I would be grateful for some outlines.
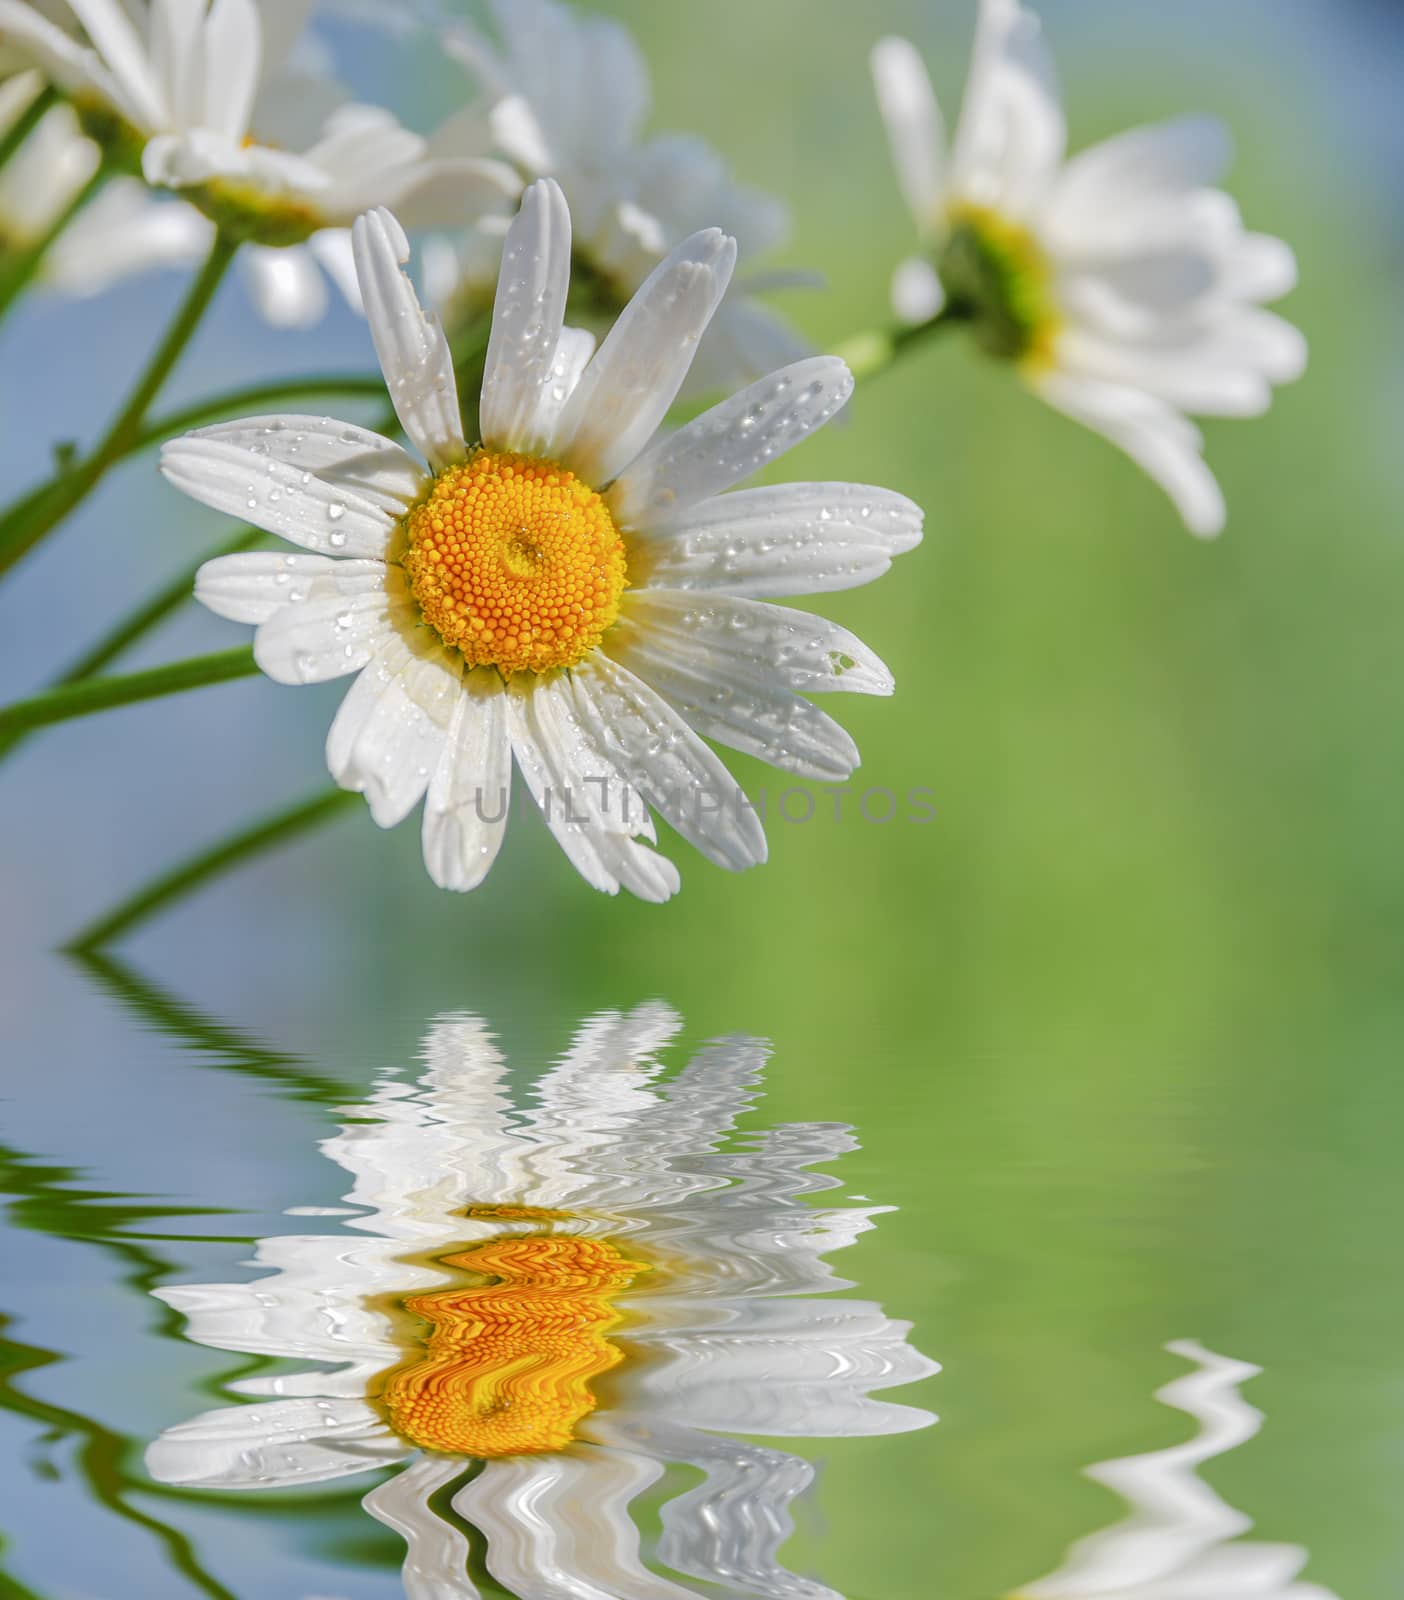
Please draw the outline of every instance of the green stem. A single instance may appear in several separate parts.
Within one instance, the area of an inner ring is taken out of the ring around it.
[[[63,687],[93,677],[191,598],[198,569],[209,560],[250,550],[267,538],[263,530],[251,525],[239,530],[231,539],[206,552],[110,629],[95,645],[61,675],[51,687]],[[470,395],[480,388],[488,334],[487,324],[481,322],[468,332],[461,347],[458,371],[463,393]],[[32,729],[25,729],[0,735],[0,761],[10,754]],[[401,431],[393,408],[370,426],[375,430],[393,438]],[[470,402],[465,408],[465,426],[470,438],[475,436],[476,407]],[[163,423],[176,433],[182,420],[188,425],[192,412]],[[255,404],[257,392],[268,399],[273,390],[247,391],[242,398]],[[383,392],[383,379],[373,380],[374,392]],[[327,380],[349,384],[361,380]],[[309,380],[309,388],[317,386],[318,380]],[[225,396],[223,400],[226,405],[235,397]],[[365,380],[369,394],[373,381]],[[147,434],[156,434],[154,423]]]
[[[112,175],[109,167],[104,163],[99,165],[92,175],[57,216],[47,231],[10,261],[0,280],[0,318],[4,317],[39,272],[48,253],[59,237],[77,216],[96,196]]]
[[[861,383],[881,375],[892,368],[900,358],[938,333],[969,322],[973,313],[963,302],[951,301],[934,317],[924,323],[862,333],[846,339],[833,351],[848,364],[856,382]]]
[[[126,676],[90,679],[44,692],[29,699],[0,708],[0,741],[12,734],[118,707],[252,675],[258,671],[251,648],[247,646],[181,661]]]
[[[220,234],[172,323],[143,374],[97,447],[37,500],[32,493],[0,521],[0,574],[9,569],[87,497],[110,469],[128,451],[141,432],[149,408],[196,331],[237,251],[239,242]]]
[[[209,422],[231,415],[242,417],[253,415],[257,407],[307,396],[381,397],[385,392],[384,378],[379,375],[344,374],[293,378],[252,386],[211,397],[149,422],[132,441],[129,454],[166,441]]]
[[[108,944],[150,918],[165,907],[187,896],[207,881],[354,808],[362,797],[351,792],[333,788],[265,819],[161,875],[73,938],[66,947],[71,953],[87,955]]]
[[[10,161],[51,108],[57,104],[60,98],[57,90],[51,85],[46,85],[36,96],[17,120],[0,138],[0,170]]]

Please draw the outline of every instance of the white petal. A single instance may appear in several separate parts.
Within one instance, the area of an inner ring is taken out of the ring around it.
[[[69,0],[72,7],[130,105],[136,111],[145,129],[155,131],[167,127],[170,112],[152,69],[144,43],[135,25],[118,0]]]
[[[888,1317],[879,1305],[865,1301],[761,1297],[735,1300],[725,1307],[726,1321],[699,1337],[691,1331],[645,1331],[651,1357],[631,1373],[630,1404],[641,1412],[654,1411],[673,1421],[708,1430],[783,1437],[859,1437],[914,1431],[930,1425],[935,1418],[924,1410],[872,1398],[872,1391],[914,1383],[940,1370],[909,1343],[910,1324]],[[667,1317],[667,1307],[658,1306],[660,1320]],[[723,1309],[714,1297],[712,1314]]]
[[[394,592],[403,585],[396,568],[387,569],[386,588],[357,594],[322,596],[282,608],[260,627],[254,642],[254,656],[261,670],[276,681],[292,685],[326,681],[361,670],[400,629],[413,627],[418,619],[407,596]]]
[[[437,473],[466,456],[451,350],[439,321],[422,310],[410,279],[401,266],[410,259],[409,242],[393,216],[382,208],[358,218],[352,230],[358,276],[372,335],[393,403],[407,433]]]
[[[327,736],[326,757],[330,774],[343,789],[366,794],[375,823],[384,829],[399,824],[422,797],[440,759],[461,693],[462,659],[450,653],[431,629],[421,628],[391,635],[381,643],[344,698]]]
[[[658,1546],[658,1560],[671,1569],[708,1583],[724,1581],[744,1592],[790,1600],[843,1600],[837,1592],[814,1580],[797,1576],[779,1563],[779,1551],[795,1531],[788,1506],[812,1486],[816,1468],[797,1456],[679,1426],[653,1416],[635,1417],[614,1410],[594,1414],[585,1426],[591,1438],[701,1470],[705,1481],[669,1500],[662,1508],[663,1533]]]
[[[212,1410],[167,1430],[147,1449],[146,1468],[157,1481],[201,1488],[273,1488],[322,1482],[381,1468],[407,1455],[406,1446],[390,1432],[374,1409],[364,1401],[304,1399]]]
[[[213,0],[206,27],[207,72],[206,125],[238,141],[247,135],[262,72],[262,15],[253,0]]]
[[[424,1455],[361,1499],[363,1509],[401,1536],[407,1546],[402,1575],[405,1600],[479,1600],[479,1592],[466,1573],[470,1546],[460,1529],[440,1516],[430,1503],[432,1497],[465,1473],[468,1463],[461,1458]]]
[[[1172,408],[1144,392],[1124,386],[1048,373],[1035,380],[1034,387],[1054,407],[1113,441],[1168,493],[1190,532],[1200,537],[1213,537],[1222,532],[1227,516],[1222,490],[1202,458],[1202,441],[1196,430]]]
[[[886,696],[893,692],[892,675],[876,654],[840,625],[794,608],[716,594],[700,595],[656,589],[626,593],[622,613],[635,627],[650,632],[657,647],[675,652],[706,670],[705,663],[725,663],[729,682],[749,681],[761,686],[784,686],[803,694],[838,691]]]
[[[429,486],[422,466],[398,444],[370,429],[328,417],[275,414],[212,424],[187,437],[214,440],[244,448],[254,454],[311,473],[330,486],[348,489],[398,520]]]
[[[206,54],[205,47],[205,27],[206,7],[203,0],[155,0],[150,9],[150,55],[154,74],[171,114],[173,128],[183,130],[201,125],[205,119]]]
[[[1274,301],[1291,292],[1298,283],[1298,269],[1295,254],[1285,242],[1269,235],[1247,233],[1242,236],[1230,258],[1222,267],[1221,290],[1236,299],[1264,303]]]
[[[486,1565],[506,1591],[538,1600],[697,1600],[696,1594],[649,1572],[639,1558],[639,1531],[628,1513],[631,1502],[663,1474],[663,1465],[646,1457],[594,1446],[582,1446],[571,1453],[494,1459],[453,1500],[454,1509],[487,1537]]]
[[[664,637],[626,612],[609,634],[610,657],[645,682],[677,710],[697,733],[791,772],[823,782],[844,782],[859,764],[858,748],[846,731],[814,705],[779,684],[763,682],[744,668],[733,676],[730,659],[724,652],[694,647],[690,641]]]
[[[422,159],[415,169],[386,187],[394,190],[394,212],[406,228],[464,227],[516,200],[521,191],[521,180],[514,169],[500,161],[465,158]]]
[[[610,492],[609,503],[617,521],[624,527],[646,528],[676,519],[696,503],[745,479],[806,438],[841,410],[853,391],[853,379],[842,359],[823,355],[792,365],[731,397],[672,434],[662,436],[629,467]]]
[[[328,228],[320,230],[309,239],[306,247],[340,291],[349,306],[361,316],[366,313],[356,272],[352,232],[350,228]]]
[[[240,518],[312,551],[378,558],[385,556],[399,530],[397,520],[367,496],[342,483],[326,481],[309,471],[217,437],[188,436],[168,443],[161,452],[161,472],[172,485],[209,507]]]
[[[1012,218],[1024,218],[1041,201],[1061,162],[1065,150],[1066,130],[1051,60],[1038,18],[1016,0],[982,0],[978,34],[952,160],[952,191],[961,198],[997,210]]]
[[[561,414],[578,384],[596,348],[595,334],[585,329],[564,327],[560,335],[550,373],[550,381],[538,399],[537,410],[537,427],[542,440],[554,440]]]
[[[881,39],[872,49],[871,66],[879,106],[886,128],[903,196],[919,230],[925,233],[936,224],[944,197],[945,132],[943,122],[924,62],[915,47],[905,38],[890,36]]]
[[[505,241],[484,373],[480,415],[482,440],[489,449],[542,454],[553,441],[540,425],[541,400],[555,379],[556,354],[563,327],[571,264],[571,220],[564,196],[555,181],[544,178],[527,189]]]
[[[885,574],[894,558],[921,543],[923,516],[921,509],[905,497],[887,490],[844,483],[795,483],[716,495],[657,532],[639,537],[630,552],[630,577],[635,587],[718,592],[753,598],[823,593],[860,586]]]
[[[60,87],[71,93],[96,94],[103,99],[116,98],[118,90],[94,53],[64,32],[24,0],[0,0],[0,41],[6,51],[40,69]]]
[[[900,263],[894,272],[891,289],[893,310],[901,321],[911,326],[919,326],[935,317],[946,303],[946,293],[934,265],[924,258],[912,257]]]
[[[423,821],[423,854],[430,877],[438,886],[457,892],[470,892],[487,877],[505,836],[510,809],[511,781],[511,746],[506,724],[506,693],[501,677],[491,669],[478,669],[467,673],[441,755],[429,782]]]
[[[624,780],[647,800],[674,829],[717,865],[739,871],[761,863],[766,857],[765,833],[750,803],[723,764],[654,691],[598,651],[572,672],[570,680],[580,720],[612,755]]]
[[[1227,128],[1215,117],[1192,115],[1129,131],[1087,149],[1071,159],[1061,173],[1049,201],[1050,215],[1057,213],[1059,229],[1096,228],[1109,208],[1144,205],[1216,185],[1229,165],[1233,150]]]
[[[735,242],[714,228],[685,239],[652,273],[625,308],[584,373],[559,422],[551,452],[593,486],[602,486],[618,475],[652,438],[678,393],[699,340],[715,312],[729,283],[736,257]]]
[[[328,308],[328,295],[325,280],[310,252],[303,248],[274,248],[247,244],[240,258],[248,279],[251,297],[260,316],[272,326],[282,328],[307,328],[321,321]]]
[[[215,614],[237,623],[263,624],[285,606],[302,604],[309,600],[385,591],[388,569],[379,561],[340,561],[321,556],[277,551],[238,553],[213,559],[199,568],[194,589],[195,598]]]
[[[675,867],[656,853],[632,842],[618,797],[626,783],[616,768],[591,757],[592,731],[580,721],[569,681],[565,677],[527,681],[520,673],[509,680],[507,696],[508,723],[514,755],[536,803],[558,843],[581,876],[595,888],[614,895],[623,886],[640,898],[656,902],[668,899],[680,885]],[[611,798],[608,784],[612,776],[616,794]]]

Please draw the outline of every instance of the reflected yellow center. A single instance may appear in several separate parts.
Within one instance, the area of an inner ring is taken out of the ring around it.
[[[601,497],[570,471],[548,460],[480,450],[466,462],[443,471],[407,520],[408,548],[402,560],[424,619],[473,666],[496,666],[504,675],[529,670],[539,673],[576,664],[595,648],[616,617],[627,580],[625,546]]]
[[[380,1395],[392,1426],[403,1437],[426,1450],[482,1458],[557,1451],[571,1443],[577,1427],[596,1405],[590,1383],[622,1360],[622,1353],[605,1335],[621,1319],[611,1300],[647,1268],[604,1240],[565,1235],[499,1239],[444,1258],[443,1264],[496,1280],[486,1286],[443,1290],[405,1298],[404,1307],[429,1325],[430,1333],[416,1357],[390,1374]]]

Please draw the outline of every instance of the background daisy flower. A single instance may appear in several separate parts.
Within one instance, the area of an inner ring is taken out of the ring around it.
[[[75,37],[26,0],[0,0],[0,33],[11,50],[27,55],[73,102],[89,131],[114,159],[128,161],[151,186],[176,190],[229,234],[250,243],[248,266],[256,304],[275,325],[304,325],[319,318],[328,302],[323,272],[354,295],[349,223],[371,204],[393,203],[410,225],[444,224],[514,194],[516,179],[502,163],[458,157],[442,159],[382,107],[351,103],[303,37],[314,0],[134,0],[69,0],[85,34]]]
[[[1226,515],[1222,492],[1202,457],[1204,439],[1187,415],[1254,416],[1268,410],[1274,385],[1294,380],[1304,371],[1307,346],[1296,329],[1262,308],[1295,286],[1295,258],[1282,241],[1246,232],[1234,202],[1215,187],[1230,160],[1227,132],[1213,119],[1193,117],[1132,131],[1066,159],[1066,122],[1038,18],[1015,0],[982,0],[976,45],[959,126],[949,151],[929,77],[916,49],[903,38],[884,38],[873,51],[873,72],[902,189],[929,253],[900,267],[893,287],[896,312],[908,322],[923,323],[945,307],[971,318],[986,349],[1015,361],[1028,385],[1051,405],[1111,439],[1167,491],[1191,532],[1205,537],[1222,531]]]
[[[465,442],[449,344],[402,269],[410,248],[395,218],[381,209],[356,223],[357,263],[372,334],[400,420],[428,466],[381,436],[326,418],[275,416],[217,425],[168,444],[161,469],[178,489],[290,540],[306,553],[229,555],[202,568],[196,596],[223,617],[258,624],[254,655],[268,676],[294,685],[359,673],[329,732],[328,767],[342,787],[364,792],[381,827],[399,823],[424,796],[424,860],[437,884],[467,891],[485,878],[505,834],[512,758],[570,862],[596,888],[663,901],[679,887],[676,867],[657,853],[649,806],[713,862],[737,871],[765,859],[765,832],[746,798],[704,736],[822,782],[845,779],[859,762],[853,739],[806,696],[833,691],[889,695],[893,679],[875,655],[836,623],[768,602],[773,596],[844,589],[872,580],[921,538],[921,511],[904,497],[871,487],[819,482],[723,493],[820,427],[846,403],[853,381],[843,361],[820,356],[780,370],[670,434],[658,431],[731,277],[736,244],[715,228],[686,239],[650,276],[602,344],[563,324],[571,267],[571,218],[559,186],[545,179],[529,188],[506,244],[481,397],[481,447]]]
[[[11,160],[0,171],[0,274],[7,259],[49,240],[40,272],[41,281],[69,294],[96,294],[118,279],[158,266],[182,266],[198,259],[209,246],[209,224],[190,208],[176,202],[160,203],[135,179],[114,179],[52,239],[51,234],[96,174],[101,160],[99,148],[82,133],[76,114],[65,104],[50,108]],[[0,136],[10,129],[33,102],[42,82],[38,74],[30,70],[0,81]]]
[[[574,220],[577,261],[571,317],[601,331],[676,245],[702,227],[716,225],[735,238],[745,273],[734,280],[714,317],[684,385],[685,397],[727,391],[812,352],[806,342],[758,296],[772,289],[817,281],[812,274],[751,273],[752,264],[784,245],[789,233],[788,211],[780,200],[736,183],[719,153],[699,137],[673,134],[642,138],[652,99],[648,67],[630,32],[616,21],[576,11],[553,0],[491,0],[492,33],[455,21],[442,30],[442,48],[466,66],[486,95],[456,123],[463,149],[476,154],[491,150],[513,163],[523,182],[549,175],[562,185]],[[457,241],[440,237],[426,245],[426,287],[448,322],[491,299],[507,223],[506,214],[487,212]]]
[[[659,1054],[681,1024],[666,1006],[593,1016],[523,1106],[513,1104],[505,1062],[477,1017],[449,1016],[430,1028],[417,1085],[389,1076],[322,1150],[354,1178],[345,1201],[361,1210],[343,1233],[260,1240],[254,1282],[166,1287],[154,1292],[186,1317],[188,1338],[217,1348],[318,1363],[317,1368],[233,1383],[256,1403],[213,1410],[167,1430],[148,1450],[147,1468],[159,1481],[208,1489],[259,1489],[323,1482],[409,1463],[365,1498],[365,1509],[405,1537],[407,1593],[470,1595],[467,1539],[435,1511],[430,1498],[454,1485],[452,1507],[486,1538],[486,1567],[513,1594],[694,1595],[644,1567],[629,1506],[678,1462],[703,1479],[664,1505],[658,1561],[682,1576],[752,1592],[838,1600],[826,1585],[787,1573],[778,1555],[791,1530],[789,1505],[814,1479],[806,1460],[734,1436],[874,1436],[925,1427],[931,1414],[872,1396],[939,1370],[908,1343],[909,1328],[869,1301],[821,1298],[846,1284],[823,1258],[868,1231],[881,1207],[814,1207],[807,1197],[838,1182],[808,1169],[856,1147],[847,1127],[796,1123],[729,1140],[756,1093],[767,1050],[748,1038],[712,1043],[665,1083]]]
[[[1194,1364],[1195,1370],[1161,1388],[1155,1398],[1188,1414],[1200,1427],[1194,1439],[1153,1452],[1101,1463],[1086,1469],[1086,1476],[1119,1494],[1132,1508],[1125,1521],[1074,1544],[1062,1568],[1017,1592],[1010,1600],[1170,1600],[1193,1596],[1225,1600],[1337,1600],[1332,1592],[1316,1584],[1295,1581],[1308,1556],[1299,1546],[1258,1542],[1230,1542],[1253,1527],[1252,1520],[1229,1504],[1197,1474],[1201,1467],[1257,1435],[1263,1414],[1243,1400],[1238,1386],[1261,1373],[1258,1367],[1219,1356],[1191,1340],[1169,1344],[1166,1349]]]

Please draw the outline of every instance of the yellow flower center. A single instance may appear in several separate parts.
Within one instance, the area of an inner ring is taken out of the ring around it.
[[[495,1240],[444,1258],[442,1263],[496,1280],[485,1287],[458,1288],[407,1297],[403,1306],[429,1325],[431,1331],[416,1357],[390,1374],[380,1395],[392,1426],[402,1437],[427,1450],[479,1459],[562,1450],[574,1439],[576,1427],[596,1405],[589,1384],[622,1360],[622,1353],[605,1335],[621,1318],[610,1301],[647,1267],[625,1257],[608,1241],[585,1237],[540,1235]]]
[[[1043,245],[1027,227],[985,207],[963,203],[953,207],[947,219],[949,231],[938,271],[950,303],[961,305],[974,317],[976,337],[994,354],[1034,365],[1051,364],[1061,321],[1054,290],[1055,272]]]
[[[595,648],[616,617],[627,580],[625,546],[601,497],[566,469],[550,461],[480,449],[466,462],[443,471],[406,521],[409,546],[402,560],[424,619],[473,666],[494,665],[505,675],[520,671],[543,672],[576,664]]]

